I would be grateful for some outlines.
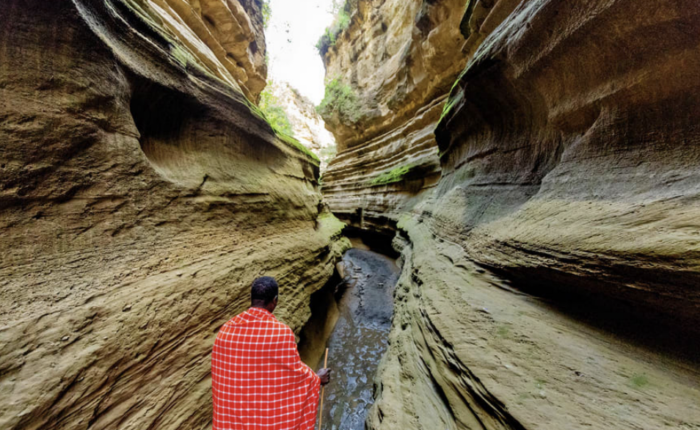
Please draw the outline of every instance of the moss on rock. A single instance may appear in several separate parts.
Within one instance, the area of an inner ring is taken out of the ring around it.
[[[416,166],[412,164],[396,167],[390,171],[386,172],[372,180],[370,183],[371,186],[384,185],[399,182],[403,180],[407,174],[413,170]]]
[[[325,118],[331,117],[337,113],[341,121],[355,124],[361,120],[364,116],[361,101],[350,85],[341,82],[337,77],[327,82],[325,89],[325,96],[321,103],[317,108],[318,113]]]

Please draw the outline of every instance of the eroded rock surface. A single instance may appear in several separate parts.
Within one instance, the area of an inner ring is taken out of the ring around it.
[[[697,238],[697,222],[700,160],[700,133],[696,124],[700,111],[693,102],[700,86],[700,46],[696,37],[700,32],[700,11],[682,12],[691,3],[669,2],[653,17],[639,11],[626,1],[605,2],[593,7],[594,13],[556,2],[526,2],[512,14],[486,46],[482,46],[455,86],[444,120],[436,132],[442,155],[443,174],[437,195],[442,203],[433,213],[446,232],[456,227],[460,235],[470,234],[469,251],[480,263],[509,271],[621,297],[678,316],[700,319],[700,243]]]
[[[356,225],[373,224],[381,229],[385,223],[384,214],[394,211],[407,201],[434,187],[440,176],[438,152],[433,132],[439,120],[448,92],[468,60],[462,52],[465,39],[459,29],[464,2],[460,0],[434,2],[389,0],[378,2],[360,0],[354,10],[349,28],[340,34],[336,43],[324,57],[328,81],[336,81],[351,94],[352,103],[348,103],[339,110],[323,116],[336,137],[339,152],[324,176],[324,195],[337,216]],[[386,180],[388,176],[402,169],[409,171],[398,180]]]
[[[298,141],[318,156],[321,162],[320,166],[322,174],[326,169],[328,164],[336,154],[336,144],[334,136],[326,129],[324,121],[316,111],[314,104],[289,84],[285,82],[272,82],[268,88],[278,104],[283,106],[291,125],[294,136]]]
[[[282,306],[277,316],[298,331],[309,317],[309,297],[331,277],[336,260],[346,245],[338,235],[342,225],[320,205],[317,162],[275,137],[271,127],[251,110],[249,101],[262,89],[264,78],[264,47],[258,1],[124,1],[116,0],[6,1],[0,15],[0,236],[0,429],[167,429],[206,428],[211,419],[210,354],[216,331],[228,319],[248,306],[250,281],[263,273],[280,279]]]
[[[267,67],[265,63],[265,43],[260,0],[235,0],[231,1],[217,0],[126,0],[112,3],[115,8],[128,8],[132,14],[145,23],[164,32],[163,37],[174,37],[179,43],[173,45],[171,55],[183,65],[195,63],[231,86],[240,89],[250,100],[255,100],[266,85]]]
[[[375,382],[380,389],[368,422],[369,428],[382,429],[563,429],[611,428],[616,429],[696,429],[700,424],[700,380],[696,337],[689,336],[678,327],[664,326],[632,306],[622,306],[603,296],[587,297],[573,294],[555,299],[528,294],[519,288],[520,284],[478,265],[466,251],[469,242],[463,238],[443,234],[438,224],[425,218],[407,216],[399,227],[408,237],[397,240],[397,247],[403,247],[403,266],[395,297],[395,313],[389,347]]]
[[[389,350],[377,378],[377,399],[367,424],[373,429],[577,429],[581,428],[700,429],[700,356],[697,327],[700,316],[698,217],[698,109],[694,102],[700,82],[699,16],[690,1],[663,1],[647,8],[635,1],[615,0],[588,3],[548,0],[466,2],[435,1],[360,2],[351,24],[326,56],[329,76],[345,70],[342,80],[356,91],[363,107],[360,120],[326,117],[341,150],[325,177],[324,193],[339,217],[359,228],[375,232],[399,232],[393,245],[403,253]],[[428,75],[430,84],[422,87],[419,71],[428,52],[463,69],[446,103],[440,97],[451,90],[451,71],[444,65]],[[420,45],[424,54],[402,62],[396,53]],[[441,33],[462,37],[460,43],[432,43]],[[384,103],[395,93],[404,98],[399,106]],[[392,15],[397,31],[382,17]],[[407,91],[395,83],[405,77]],[[423,19],[435,12],[443,19]]]

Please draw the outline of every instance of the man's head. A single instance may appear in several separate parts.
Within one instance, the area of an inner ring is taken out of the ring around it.
[[[251,303],[253,307],[263,308],[271,312],[273,312],[277,305],[278,299],[278,285],[275,279],[271,277],[261,277],[253,280],[251,291]]]

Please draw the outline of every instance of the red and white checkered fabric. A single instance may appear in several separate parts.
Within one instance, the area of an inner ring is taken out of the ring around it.
[[[317,414],[320,386],[320,379],[310,368],[301,362],[293,332],[288,326],[280,322],[269,312],[260,308],[250,308],[225,324],[219,332],[214,345],[212,357],[213,430],[313,430]]]

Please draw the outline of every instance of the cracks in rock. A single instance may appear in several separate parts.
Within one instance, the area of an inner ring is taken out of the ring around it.
[[[199,186],[195,189],[194,193],[195,195],[200,194],[203,189],[204,186],[210,178],[208,174],[205,174],[202,181]]]
[[[432,314],[443,314],[440,310],[432,308],[430,299],[424,297],[424,289],[434,287],[422,278],[427,275],[416,265],[413,246],[410,242],[403,247],[404,251],[402,258],[406,259],[403,271],[404,287],[400,281],[397,291],[396,301],[397,307],[393,330],[400,330],[401,336],[410,336],[410,340],[400,341],[394,345],[411,345],[408,350],[415,351],[402,358],[403,347],[389,352],[394,354],[400,368],[411,369],[416,361],[420,363],[417,369],[417,373],[411,374],[409,386],[417,383],[417,388],[421,386],[416,380],[423,379],[421,389],[426,391],[426,400],[432,396],[428,392],[433,392],[432,408],[436,414],[431,421],[424,421],[423,425],[430,423],[442,429],[437,420],[451,420],[447,427],[513,430],[525,430],[524,425],[509,412],[503,401],[499,400],[458,356],[453,345],[442,333],[433,320]],[[446,266],[454,266],[458,263],[456,259],[444,253],[440,253]],[[376,420],[383,405],[380,401],[375,409],[374,418]],[[412,410],[409,399],[403,399],[404,406]],[[399,400],[390,396],[390,402]],[[395,319],[398,318],[408,319],[402,322]],[[400,413],[409,413],[404,408]],[[469,270],[465,266],[461,270]],[[445,411],[437,414],[439,410]]]
[[[442,354],[441,361],[447,364],[446,368],[452,371],[454,379],[460,382],[461,386],[453,391],[460,396],[484,429],[493,428],[498,424],[501,429],[525,430],[524,426],[510,414],[504,404],[487,389],[480,380],[457,356],[452,345],[440,333],[423,307],[421,311],[422,319],[435,345],[439,345],[438,349]],[[427,348],[435,360],[434,348]],[[437,383],[436,379],[429,370],[430,377]],[[486,417],[493,423],[485,423]],[[465,397],[463,393],[468,393],[470,397]]]

